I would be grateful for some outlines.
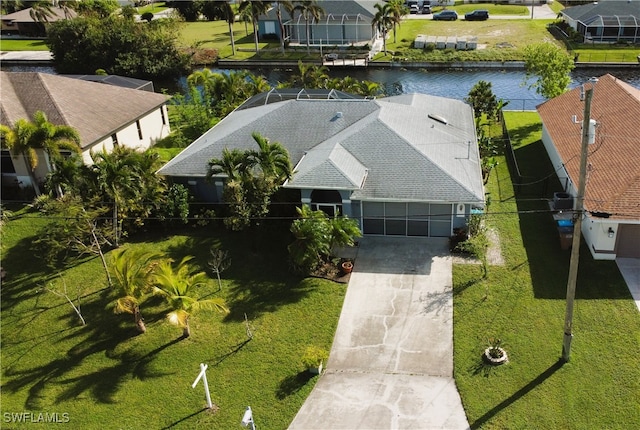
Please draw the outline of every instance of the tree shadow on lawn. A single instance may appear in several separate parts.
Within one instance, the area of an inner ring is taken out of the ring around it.
[[[82,306],[84,314],[88,316],[88,324],[71,330],[64,336],[58,338],[54,332],[50,339],[40,339],[39,344],[47,340],[58,343],[67,343],[71,345],[65,355],[45,362],[48,358],[41,352],[23,355],[22,359],[13,361],[5,370],[3,389],[12,392],[27,391],[26,408],[32,410],[39,410],[51,404],[44,404],[52,393],[58,393],[55,398],[56,403],[74,399],[86,392],[90,392],[92,397],[99,403],[114,403],[114,397],[125,380],[130,378],[147,379],[164,375],[153,371],[150,365],[157,354],[180,341],[181,337],[142,355],[129,350],[119,354],[115,352],[118,345],[138,335],[133,322],[105,310],[106,297],[100,297]],[[103,355],[112,360],[114,364],[96,369],[85,362],[96,354]],[[77,315],[69,308],[71,323],[77,326]],[[59,319],[67,319],[66,314]],[[74,339],[79,339],[76,343],[72,343]]]
[[[296,393],[308,383],[315,375],[308,371],[307,369],[296,374],[289,375],[281,381],[277,391],[276,392],[276,396],[280,401],[291,395]]]
[[[532,123],[530,124],[515,128],[509,128],[509,135],[511,139],[514,149],[516,149],[521,145],[523,141],[527,141],[530,140],[530,136],[535,133],[539,133],[541,129],[541,125],[538,123]]]
[[[548,190],[538,189],[530,193],[523,189],[516,197],[517,208],[520,213],[519,218],[520,229],[536,298],[565,299],[567,285],[571,251],[561,249],[560,235],[548,204],[553,197],[553,192],[564,191],[556,175],[550,176]],[[630,294],[622,277],[614,261],[595,261],[583,239],[581,244],[576,295],[577,299],[629,299]],[[522,174],[532,178],[538,171],[537,178],[542,179],[548,176],[553,169],[542,143],[537,142],[516,150],[516,154]]]

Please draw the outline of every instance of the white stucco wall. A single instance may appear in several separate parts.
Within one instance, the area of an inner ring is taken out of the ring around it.
[[[606,218],[599,218],[593,217],[587,214],[583,220],[582,229],[582,233],[594,259],[599,260],[614,260],[616,256],[614,252],[616,243],[616,238],[619,228],[617,221]],[[612,237],[609,237],[609,228],[611,228],[614,232]]]
[[[123,128],[115,132],[117,137],[118,145],[140,150],[146,149],[153,145],[156,141],[169,135],[170,131],[166,106],[162,106],[143,117],[139,120],[142,133],[142,140],[140,138],[136,121],[134,121]],[[113,143],[111,135],[110,135],[86,148],[83,152],[83,159],[86,164],[92,164],[90,152],[100,152],[105,151],[110,153],[113,149]],[[164,115],[167,124],[163,124],[161,109]]]

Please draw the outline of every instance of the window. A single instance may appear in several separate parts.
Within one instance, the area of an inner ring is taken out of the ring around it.
[[[143,138],[143,136],[140,121],[138,120],[136,120],[136,124],[139,138],[139,140],[142,140]]]
[[[112,143],[114,147],[119,145],[118,141],[117,134],[116,135],[115,133],[111,135]]]
[[[1,165],[0,167],[2,174],[14,174],[16,173],[12,158],[11,157],[10,152],[7,150],[2,150],[0,154],[1,158]]]

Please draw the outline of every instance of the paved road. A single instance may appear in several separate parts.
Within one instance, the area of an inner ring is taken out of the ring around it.
[[[375,429],[465,429],[469,427],[453,377],[453,312],[451,258],[448,253],[447,239],[389,238],[366,237],[361,241],[326,369],[290,426],[289,430]]]
[[[556,19],[557,15],[548,5],[544,4],[534,6],[533,15],[533,19]],[[529,11],[528,15],[490,15],[489,20],[500,19],[532,19],[531,12],[531,6],[527,6]],[[410,14],[405,17],[408,19],[432,19],[433,14]],[[463,15],[458,18],[464,21],[464,17]]]

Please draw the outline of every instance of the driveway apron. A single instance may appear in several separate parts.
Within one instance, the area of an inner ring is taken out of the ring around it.
[[[453,325],[452,268],[446,238],[407,238],[367,237],[361,240],[326,369],[288,429],[465,429],[469,427],[453,377]]]

